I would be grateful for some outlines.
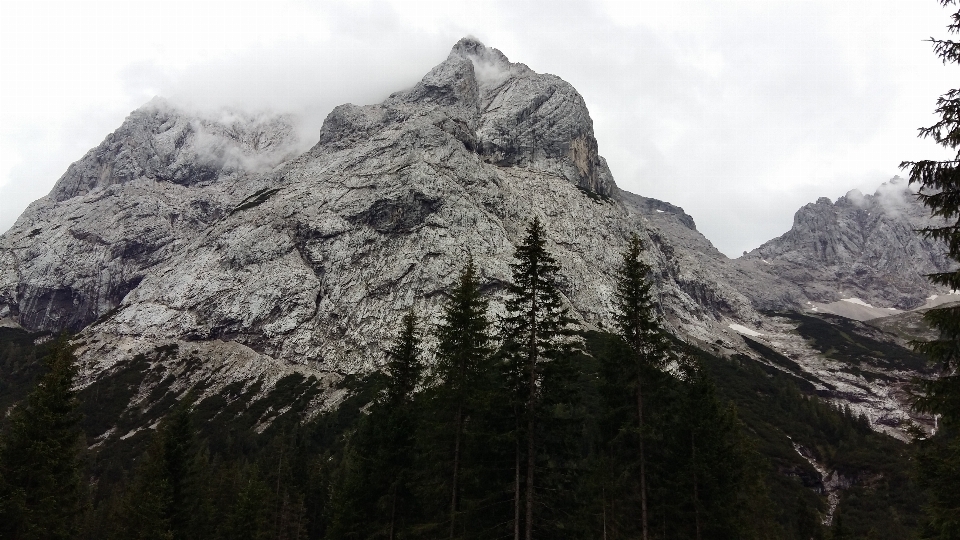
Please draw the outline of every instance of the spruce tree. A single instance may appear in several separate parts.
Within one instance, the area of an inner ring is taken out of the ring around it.
[[[475,265],[470,258],[461,274],[443,311],[442,321],[437,330],[438,344],[436,369],[444,412],[453,416],[449,424],[453,440],[450,481],[449,537],[453,538],[455,534],[461,486],[462,459],[464,452],[464,425],[467,417],[477,411],[483,390],[483,384],[492,352],[492,339],[487,313],[487,302],[481,294]]]
[[[669,356],[669,342],[656,314],[654,301],[651,292],[651,284],[648,278],[651,268],[641,259],[644,247],[640,238],[634,233],[618,269],[616,297],[618,310],[615,317],[619,333],[632,352],[632,367],[625,374],[634,391],[639,468],[640,512],[642,539],[649,539],[649,522],[647,492],[646,450],[645,443],[646,430],[643,405],[644,380],[648,377],[649,370],[661,368]]]
[[[559,265],[547,250],[545,232],[538,218],[534,218],[526,230],[526,235],[515,251],[517,262],[511,265],[513,276],[506,305],[508,315],[504,321],[504,350],[507,359],[508,377],[514,398],[516,445],[515,450],[514,509],[514,539],[519,540],[522,521],[526,540],[532,540],[534,526],[535,476],[537,457],[537,425],[540,397],[543,390],[542,364],[571,353],[571,320],[563,303],[560,287]],[[525,476],[521,471],[525,455]]]
[[[385,397],[377,413],[381,414],[385,423],[383,431],[386,436],[383,447],[386,452],[382,459],[390,486],[389,491],[389,508],[385,508],[389,514],[388,539],[393,540],[397,537],[399,520],[406,510],[404,503],[407,498],[407,484],[413,457],[416,422],[411,403],[416,389],[422,380],[423,372],[421,341],[415,314],[411,310],[402,319],[400,332],[394,346],[387,351],[389,360],[385,369],[389,377]]]
[[[82,500],[81,461],[83,443],[76,394],[72,387],[76,372],[74,348],[65,337],[60,337],[44,361],[46,370],[29,396],[13,410],[8,428],[3,434],[0,450],[0,536],[12,538],[41,539],[73,538],[76,533]]]
[[[960,335],[960,306],[951,306],[928,310],[924,319],[939,332],[939,337],[931,341],[915,343],[915,347],[940,365],[940,376],[934,379],[917,381],[917,410],[940,416],[940,434],[931,441],[922,441],[918,461],[921,482],[929,489],[931,498],[928,508],[930,536],[936,538],[960,538],[960,454]],[[909,170],[909,181],[919,186],[918,198],[931,212],[932,217],[944,219],[944,225],[925,227],[921,231],[926,237],[945,242],[949,258],[960,263],[960,89],[950,89],[938,99],[936,111],[941,120],[919,130],[920,138],[928,138],[955,153],[954,159],[904,162],[900,166]],[[948,39],[931,39],[935,53],[945,63],[960,64],[960,42]],[[930,281],[954,290],[960,289],[960,270],[928,275]],[[952,12],[948,32],[952,34],[960,33],[960,10]],[[942,7],[957,6],[956,0],[940,0]]]
[[[149,448],[137,470],[134,482],[127,494],[121,526],[125,529],[123,535],[128,538],[157,539],[169,538],[176,539],[200,538],[204,536],[201,487],[199,483],[203,462],[192,418],[192,393],[181,399],[177,406],[159,423]]]
[[[386,538],[393,540],[400,535],[406,523],[417,514],[410,488],[418,423],[413,401],[415,393],[423,378],[423,370],[420,332],[415,314],[411,311],[403,316],[397,338],[388,350],[382,391],[370,408],[370,414],[364,418],[351,438],[344,458],[332,501],[333,513],[329,538]]]
[[[386,372],[388,379],[382,405],[391,407],[403,405],[411,401],[416,388],[421,382],[423,371],[423,367],[421,359],[421,341],[417,324],[416,315],[411,311],[404,315],[401,321],[401,329],[395,343],[387,352],[388,361],[386,365]]]

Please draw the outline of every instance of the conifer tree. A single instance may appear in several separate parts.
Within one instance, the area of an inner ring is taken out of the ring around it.
[[[421,384],[423,375],[420,332],[415,314],[411,311],[403,316],[397,338],[388,350],[383,391],[370,408],[370,414],[363,420],[351,439],[334,498],[334,512],[329,537],[334,538],[358,538],[383,537],[393,540],[398,537],[406,521],[415,514],[409,486],[414,461],[415,443],[418,426],[413,402],[416,389]]]
[[[669,343],[657,316],[648,278],[651,269],[641,258],[644,248],[642,240],[633,233],[617,274],[618,278],[616,296],[618,311],[614,316],[620,334],[633,353],[633,366],[626,375],[634,391],[638,440],[639,478],[640,488],[640,513],[642,536],[644,540],[649,539],[649,517],[648,513],[645,434],[643,387],[646,374],[650,369],[661,368],[669,355]]]
[[[932,493],[928,511],[932,538],[960,538],[960,454],[960,341],[960,306],[949,306],[929,310],[924,318],[939,332],[939,337],[933,341],[916,343],[915,347],[940,365],[940,376],[934,379],[917,381],[918,397],[915,404],[919,411],[940,415],[940,433],[936,440],[922,442],[918,460],[921,480]],[[902,163],[900,167],[909,169],[909,181],[919,185],[918,199],[931,211],[931,216],[945,220],[944,225],[925,228],[921,231],[926,237],[945,242],[949,258],[960,263],[960,89],[950,89],[938,99],[936,112],[941,118],[934,125],[919,129],[920,138],[929,138],[956,154],[951,160],[926,160]],[[945,63],[960,64],[960,42],[948,39],[931,39],[935,53]],[[931,281],[954,290],[960,289],[960,270],[928,275]],[[952,34],[960,33],[960,9],[952,13],[948,31]],[[956,0],[939,0],[943,7],[957,6]]]
[[[76,394],[72,387],[76,371],[75,367],[74,346],[69,344],[66,337],[60,337],[44,361],[46,370],[29,396],[13,410],[9,425],[0,444],[0,536],[12,538],[45,539],[74,538],[77,529],[82,497],[80,459],[83,448]]]
[[[389,508],[385,509],[389,514],[388,539],[393,540],[397,537],[398,519],[404,512],[403,504],[407,488],[407,478],[413,458],[414,438],[416,431],[415,420],[411,406],[415,390],[422,380],[423,366],[421,359],[421,341],[415,313],[411,311],[402,317],[400,332],[394,346],[387,351],[388,359],[386,370],[389,377],[385,394],[378,411],[385,421],[384,432],[386,439],[383,445],[384,454],[382,460],[389,483]]]
[[[388,361],[385,370],[389,378],[386,387],[383,404],[387,406],[397,406],[410,402],[417,386],[421,381],[423,370],[421,358],[421,341],[417,324],[416,315],[411,311],[404,315],[401,321],[401,329],[394,345],[387,351]]]
[[[125,537],[147,539],[178,539],[199,538],[204,537],[201,492],[199,484],[202,461],[192,417],[192,393],[188,393],[172,411],[160,422],[136,475],[135,482],[127,494],[122,523]]]
[[[475,266],[471,257],[463,270],[444,309],[442,322],[437,329],[438,345],[436,369],[444,402],[452,413],[453,450],[450,486],[450,538],[454,537],[457,522],[456,518],[460,494],[460,480],[464,442],[464,424],[467,416],[476,411],[488,360],[492,355],[490,324],[487,318],[487,302],[482,296]]]
[[[507,357],[508,377],[513,392],[516,427],[514,498],[514,539],[519,540],[521,520],[526,540],[532,540],[534,526],[535,474],[537,455],[536,439],[539,398],[543,389],[542,364],[570,353],[572,331],[569,327],[572,322],[564,305],[560,290],[559,265],[546,249],[545,232],[538,218],[534,218],[526,230],[526,235],[515,252],[516,263],[512,264],[513,282],[510,286],[506,307],[509,314],[504,322],[504,351]],[[526,457],[523,500],[521,500],[522,456]],[[521,507],[524,511],[521,519]]]

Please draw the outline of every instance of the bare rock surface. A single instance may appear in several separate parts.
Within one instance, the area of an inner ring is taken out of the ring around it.
[[[548,247],[560,263],[566,302],[584,328],[611,329],[616,267],[632,233],[643,238],[667,328],[705,346],[720,342],[728,353],[753,354],[735,328],[749,328],[801,357],[800,364],[828,390],[850,382],[850,374],[826,366],[774,311],[799,310],[810,300],[825,301],[834,286],[864,275],[860,298],[883,298],[907,306],[928,287],[882,278],[887,273],[904,276],[925,264],[942,264],[925,245],[909,240],[906,227],[872,213],[883,204],[869,197],[814,205],[798,214],[796,230],[741,259],[729,260],[698,232],[693,219],[677,206],[620,190],[598,149],[586,104],[574,88],[557,76],[540,74],[471,39],[464,39],[412,89],[394,94],[379,105],[340,105],[328,115],[313,147],[302,153],[290,119],[280,116],[196,115],[157,99],[131,114],[120,128],[68,169],[49,195],[31,205],[0,241],[0,320],[32,330],[79,330],[84,383],[158,347],[177,345],[181,361],[202,367],[185,371],[171,358],[153,368],[180,376],[179,389],[200,381],[209,394],[235,381],[273,381],[290,372],[315,375],[331,388],[321,407],[337,401],[333,382],[344,375],[377,369],[401,314],[413,308],[428,327],[437,320],[442,299],[468,257],[473,257],[492,302],[493,316],[499,315],[515,247],[532,217],[539,217],[547,231]],[[883,381],[848,392],[876,419],[904,412],[895,384]],[[865,234],[872,223],[898,236],[909,255],[924,255],[921,262],[898,261],[894,249]],[[894,296],[866,289],[890,283],[900,287]],[[810,263],[809,249],[827,266]]]
[[[929,296],[947,292],[944,288],[932,285],[924,276],[933,272],[950,270],[952,266],[941,243],[918,235],[917,230],[933,224],[928,210],[916,198],[904,179],[896,177],[883,185],[872,195],[864,195],[858,190],[851,191],[833,203],[825,197],[798,210],[791,230],[780,237],[769,241],[741,258],[768,266],[766,270],[800,286],[810,301],[827,304],[855,297],[877,308],[913,309],[923,306]]]

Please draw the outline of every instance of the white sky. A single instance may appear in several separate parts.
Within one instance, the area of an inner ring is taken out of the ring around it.
[[[539,2],[445,1],[182,2],[0,1],[0,231],[6,230],[31,200],[44,196],[67,167],[119,126],[126,115],[156,95],[202,107],[235,106],[303,113],[317,129],[328,111],[341,102],[372,103],[413,84],[444,57],[459,38],[470,34],[537,71],[557,74],[578,88],[590,108],[600,149],[621,188],[682,206],[720,250],[733,257],[787,231],[797,208],[824,195],[833,199],[856,187],[867,193],[897,173],[901,160],[945,157],[945,151],[916,137],[916,128],[932,123],[936,97],[956,85],[957,66],[940,64],[924,38],[946,36],[947,13],[936,0],[654,1]]]

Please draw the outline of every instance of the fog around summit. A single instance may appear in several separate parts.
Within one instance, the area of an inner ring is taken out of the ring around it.
[[[0,9],[0,80],[0,230],[6,230],[29,202],[45,195],[68,166],[120,125],[127,114],[158,95],[181,105],[209,111],[230,107],[253,113],[269,110],[298,116],[300,138],[307,146],[328,112],[339,103],[375,103],[412,84],[443,59],[457,39],[470,34],[539,72],[554,73],[576,86],[590,107],[600,148],[621,188],[678,205],[694,217],[700,230],[723,252],[733,257],[787,231],[797,208],[822,196],[834,199],[856,188],[869,195],[898,172],[900,161],[945,156],[932,143],[916,140],[916,128],[932,123],[936,97],[950,88],[955,66],[943,67],[923,39],[946,36],[947,13],[934,0],[723,2],[493,2],[477,3],[403,2],[139,3],[73,2],[4,3]]]

